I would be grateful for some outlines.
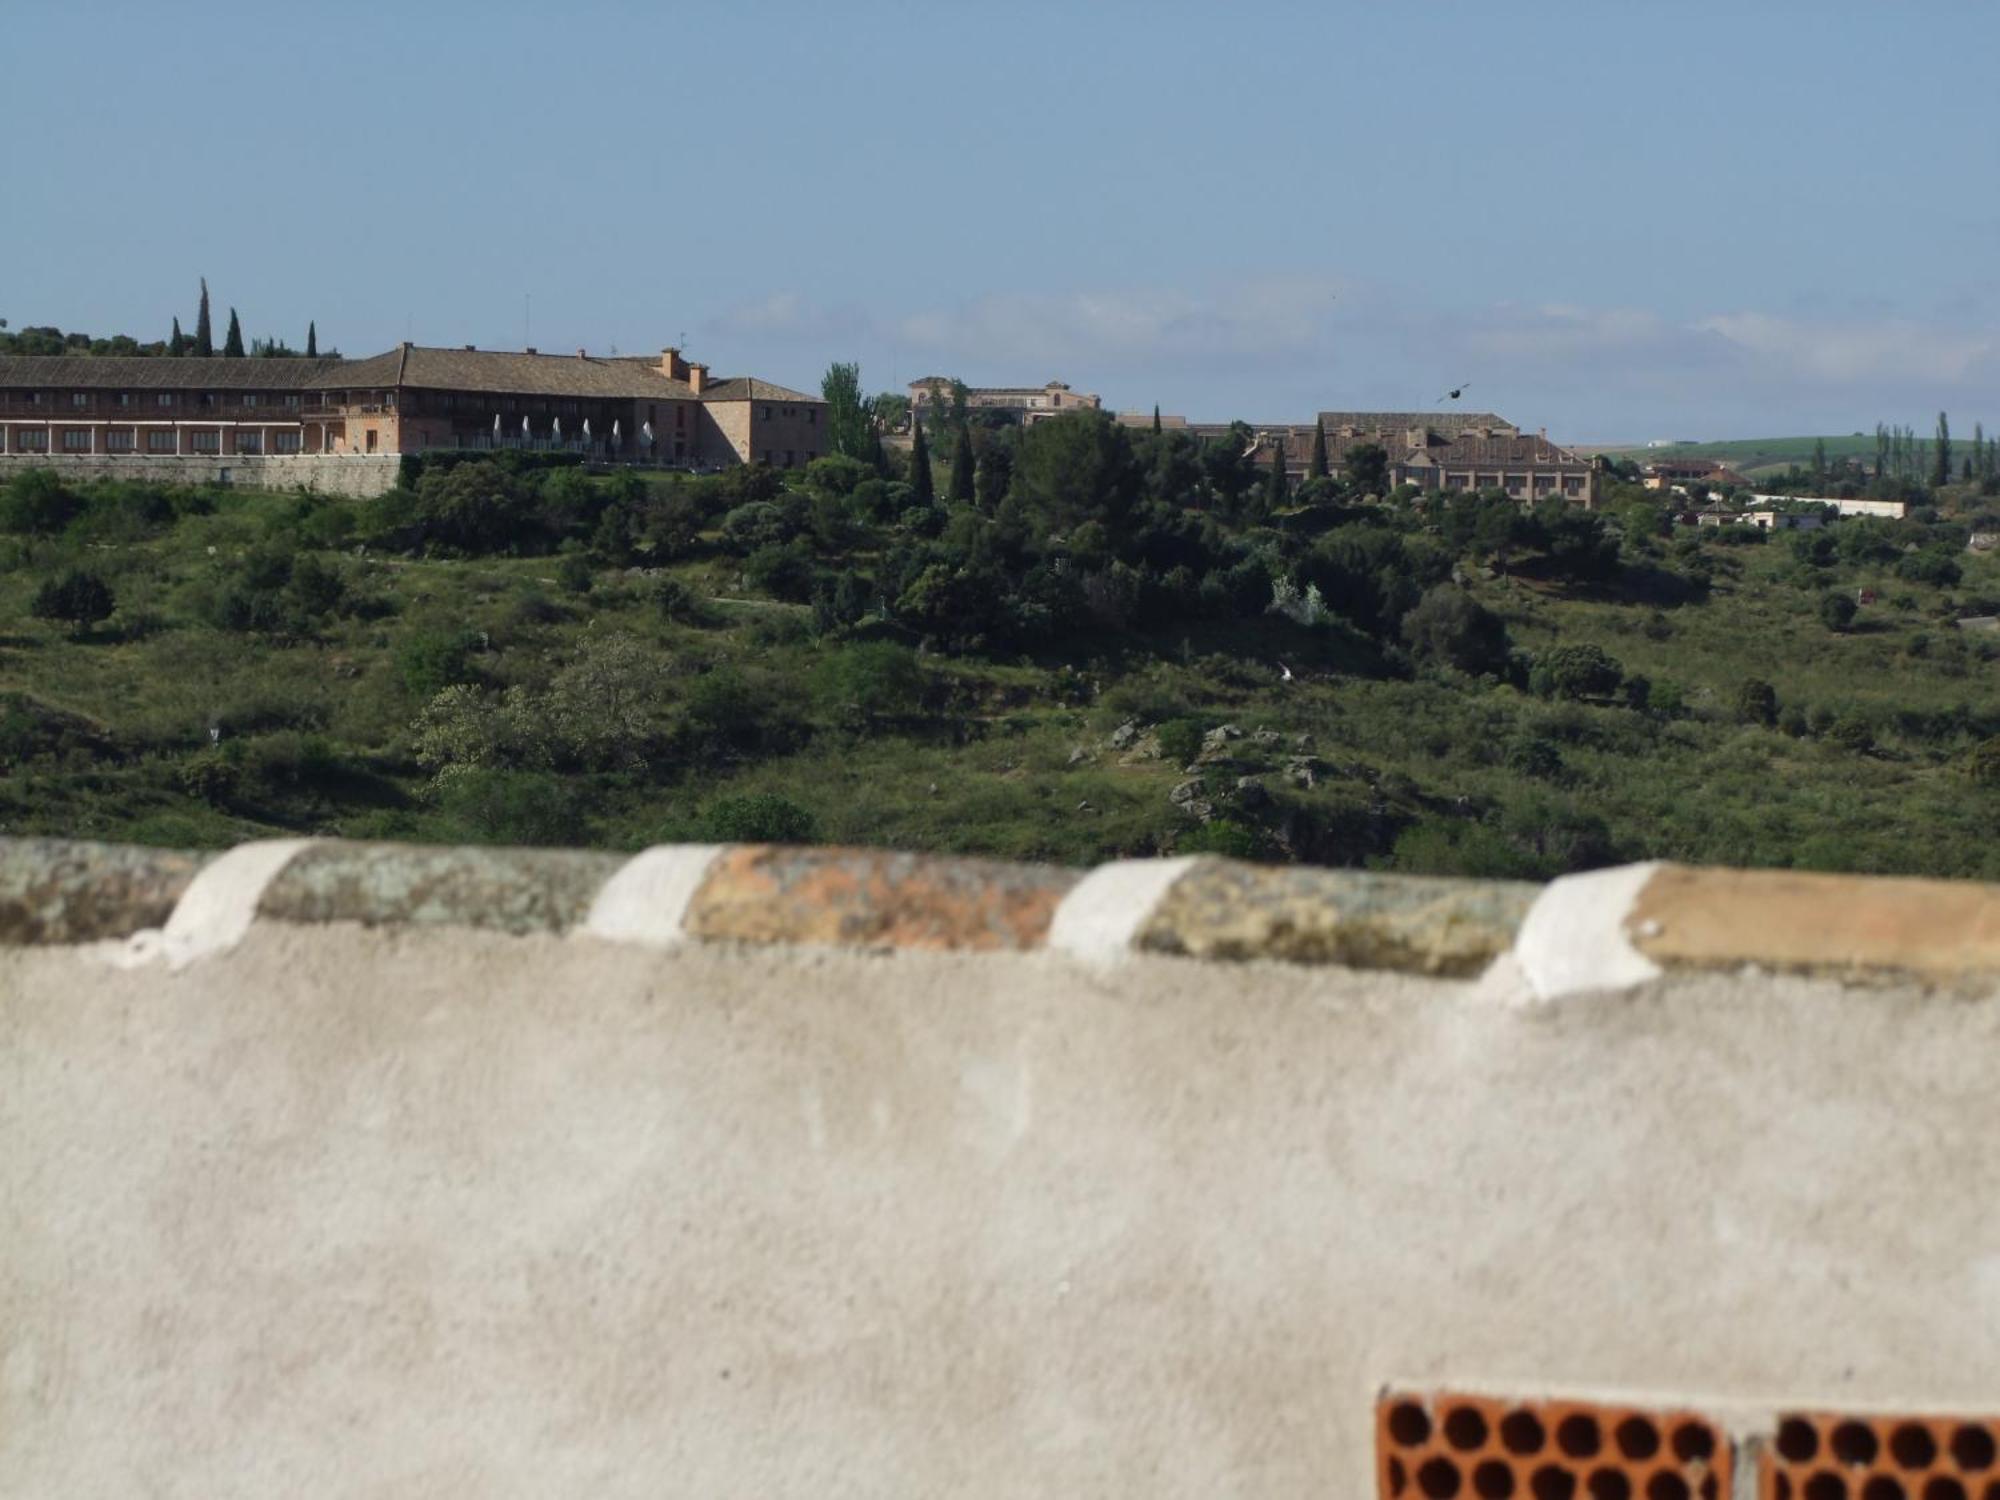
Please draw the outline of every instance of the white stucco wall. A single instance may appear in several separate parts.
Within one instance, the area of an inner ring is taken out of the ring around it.
[[[1982,1410],[2000,1404],[2000,1120],[1995,997],[1736,974],[1658,978],[1624,993],[1534,1002],[1506,959],[1481,982],[1182,959],[848,952],[258,923],[237,947],[184,963],[112,963],[113,947],[0,949],[0,1494],[204,1496],[1359,1496],[1373,1493],[1371,1405],[1383,1385],[1454,1386],[1511,1394],[1626,1393],[1733,1413],[1809,1404]]]

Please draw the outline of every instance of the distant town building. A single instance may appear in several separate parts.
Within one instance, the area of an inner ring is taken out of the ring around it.
[[[1779,503],[1824,506],[1844,517],[1858,516],[1891,519],[1905,519],[1911,508],[1908,501],[1894,500],[1805,496],[1788,496],[1754,493],[1749,497],[1755,504],[1767,506]]]
[[[967,409],[997,409],[1012,412],[1025,426],[1069,411],[1101,409],[1101,398],[1095,394],[1075,391],[1063,381],[1051,380],[1040,388],[988,387],[966,387]],[[913,413],[920,413],[934,403],[950,403],[956,383],[952,377],[928,376],[912,382],[907,387]]]
[[[1715,460],[1697,457],[1655,461],[1644,465],[1642,483],[1646,488],[1658,491],[1680,489],[1689,491],[1728,488],[1748,488],[1749,482],[1745,477]]]

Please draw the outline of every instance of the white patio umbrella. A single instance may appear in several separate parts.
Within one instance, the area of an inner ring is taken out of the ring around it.
[[[621,440],[621,430],[619,421],[614,419],[611,435],[611,446],[615,450],[619,447]]]
[[[559,415],[552,419],[552,440],[560,443],[562,432]]]
[[[650,421],[642,423],[641,435],[644,442],[650,446],[654,440],[654,436]]]
[[[531,434],[530,422],[528,416],[524,414],[522,421],[522,434],[524,441],[530,438]]]
[[[591,433],[589,419],[585,418],[582,423],[581,434],[582,439],[587,446],[591,439]]]

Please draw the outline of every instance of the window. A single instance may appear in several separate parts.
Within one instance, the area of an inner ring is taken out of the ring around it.
[[[174,404],[174,394],[164,392],[158,394],[156,398],[156,405],[161,408],[171,408]]]
[[[772,408],[768,406],[762,407],[762,419],[767,421],[771,419],[772,413]]]
[[[816,425],[816,420],[817,408],[808,408],[806,412],[806,418],[808,425]]]
[[[257,407],[259,400],[257,393],[246,393],[242,398],[241,404],[245,407],[250,408]]]
[[[26,393],[24,398],[25,404],[32,407],[41,405],[41,392],[36,391]]]
[[[253,430],[239,430],[236,436],[236,451],[240,454],[248,454],[253,455],[261,453],[262,449],[261,433]]]
[[[218,398],[215,392],[205,392],[200,394],[198,401],[199,406],[204,409],[211,409],[216,406]]]
[[[196,453],[220,454],[221,449],[221,433],[217,430],[196,430],[190,434],[191,446]]]
[[[284,397],[284,403],[287,408],[297,410],[301,405],[301,397],[296,394],[290,394]]]
[[[89,429],[65,428],[62,432],[62,450],[69,453],[87,452],[91,450],[91,434]]]
[[[684,429],[687,410],[686,406],[676,406],[676,425],[677,429]]]
[[[347,399],[347,393],[343,391],[330,391],[326,398],[328,405],[333,406],[345,405]]]
[[[109,428],[105,434],[107,451],[128,453],[134,450],[134,433],[132,428]]]
[[[83,392],[74,392],[71,396],[71,404],[74,409],[87,409],[90,404],[90,396]]]
[[[18,429],[16,436],[20,451],[45,452],[47,445],[47,432],[43,429]]]
[[[132,397],[130,392],[119,392],[116,397],[116,403],[119,408],[129,408],[132,404]]]
[[[370,453],[375,452],[377,447],[378,433],[376,429],[367,429],[365,436],[366,451]]]
[[[176,433],[170,430],[150,430],[147,435],[147,452],[154,454],[172,454],[177,452]]]
[[[647,410],[648,414],[647,421],[657,420],[657,408],[656,404],[649,404]]]

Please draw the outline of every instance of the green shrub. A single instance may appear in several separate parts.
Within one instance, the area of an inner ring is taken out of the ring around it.
[[[1733,702],[1734,715],[1739,722],[1769,727],[1777,724],[1779,707],[1776,691],[1769,682],[1753,678],[1744,680],[1738,685]]]
[[[1174,848],[1176,854],[1208,854],[1244,860],[1258,859],[1263,851],[1263,839],[1258,831],[1233,820],[1219,818],[1191,827],[1177,836]]]
[[[1174,765],[1184,766],[1194,761],[1202,751],[1205,731],[1200,720],[1180,716],[1161,724],[1156,731],[1163,759]]]
[[[589,842],[580,791],[566,778],[544,772],[468,767],[449,778],[439,788],[438,805],[466,839],[489,843],[550,846],[574,846]]]
[[[1854,598],[1844,592],[1824,593],[1819,600],[1818,609],[1819,618],[1828,629],[1837,632],[1845,631],[1857,614],[1858,606]]]
[[[1556,646],[1536,657],[1530,678],[1531,685],[1542,696],[1569,699],[1604,698],[1616,693],[1624,677],[1622,666],[1595,643],[1582,642]]]
[[[811,843],[817,836],[817,823],[809,811],[781,795],[766,793],[718,798],[706,808],[701,819],[704,837],[717,842],[766,843]]]
[[[1469,674],[1504,674],[1507,668],[1511,646],[1504,623],[1465,592],[1452,584],[1441,584],[1429,589],[1401,621],[1401,635],[1419,661],[1446,665]]]
[[[476,676],[471,664],[472,654],[478,644],[478,637],[469,631],[431,627],[416,630],[398,642],[393,655],[393,663],[398,679],[412,696],[428,701],[446,687],[470,681]]]
[[[589,593],[594,579],[594,571],[588,558],[581,553],[573,552],[564,555],[557,564],[557,583],[567,594],[580,595]]]
[[[109,586],[95,573],[72,569],[59,577],[46,580],[33,597],[29,610],[35,617],[63,622],[79,633],[109,617],[116,608],[115,596]]]
[[[907,647],[885,642],[850,644],[828,655],[814,670],[815,685],[823,702],[836,717],[856,724],[910,714],[918,707],[923,687],[923,675],[914,652]]]

